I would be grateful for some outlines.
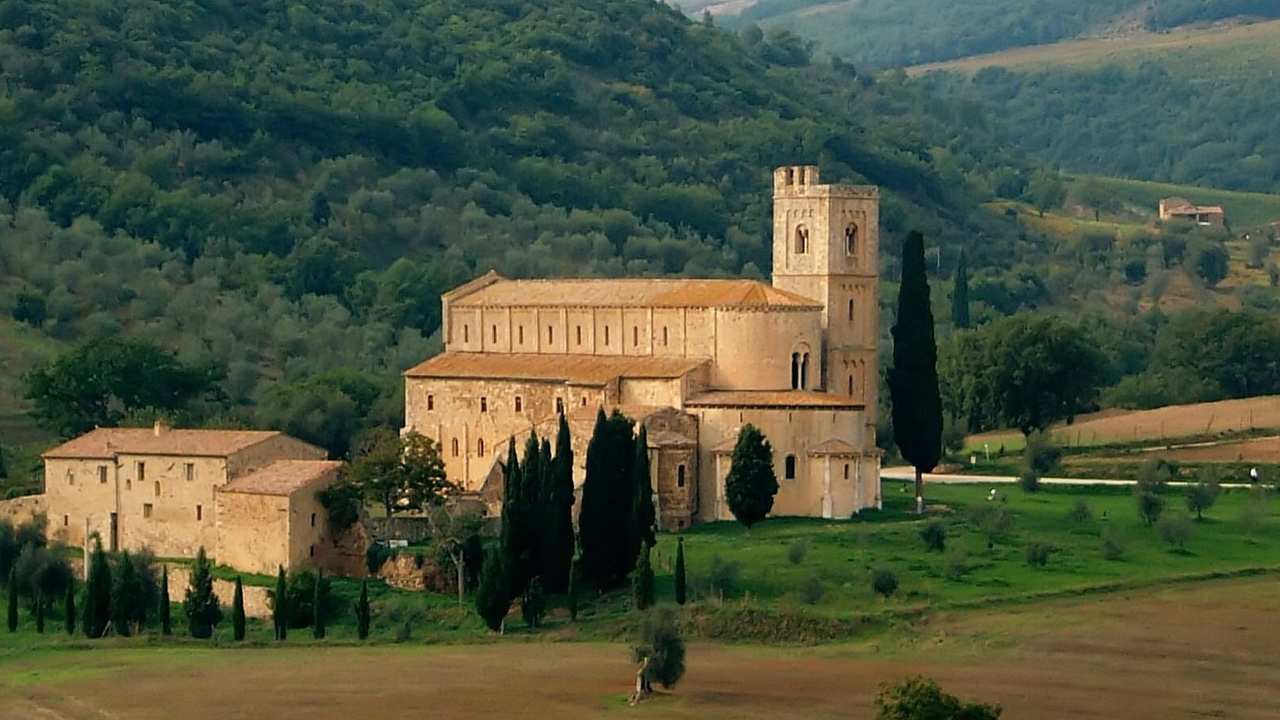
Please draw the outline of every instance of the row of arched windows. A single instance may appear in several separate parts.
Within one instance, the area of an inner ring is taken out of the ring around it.
[[[794,240],[794,254],[807,254],[809,250],[810,231],[805,224],[796,225]],[[852,257],[857,256],[858,234],[858,227],[854,224],[848,224],[844,231],[844,239],[846,255]]]
[[[525,328],[522,324],[516,327],[516,345],[525,345]],[[602,328],[604,346],[611,345],[611,337],[610,326],[606,325]],[[581,325],[576,325],[575,330],[576,344],[580,347],[583,343],[583,329]],[[633,347],[640,347],[640,326],[633,326]],[[499,341],[498,325],[491,325],[491,343],[496,346]],[[554,325],[547,325],[547,344],[552,345],[555,341]],[[670,339],[669,328],[664,326],[662,330],[662,346],[668,346]],[[462,328],[463,343],[469,343],[470,325],[463,323]]]

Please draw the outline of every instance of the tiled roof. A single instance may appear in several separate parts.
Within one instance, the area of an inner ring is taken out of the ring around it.
[[[647,434],[647,440],[650,447],[668,447],[672,446],[679,447],[696,445],[696,440],[672,431],[658,431]]]
[[[220,488],[218,492],[257,494],[286,496],[323,478],[344,465],[339,461],[309,460],[284,460],[275,462],[265,467],[233,480]]]
[[[444,352],[406,371],[404,376],[470,379],[500,379],[544,381],[596,386],[603,385],[616,378],[680,378],[710,361],[705,359],[674,357],[643,357],[545,354],[517,354]]]
[[[848,396],[801,390],[779,391],[730,391],[714,390],[693,396],[686,401],[686,406],[755,407],[807,407],[857,409],[864,408],[863,404]]]
[[[809,455],[858,455],[862,452],[851,444],[843,440],[837,439],[829,439],[809,450]]]
[[[110,459],[120,454],[225,457],[282,434],[277,431],[178,429],[163,429],[158,433],[152,428],[99,428],[45,451],[43,458],[63,458]]]
[[[481,276],[488,282],[472,292],[465,291],[471,283],[450,292],[451,305],[455,307],[488,306],[621,307],[668,307],[799,308],[822,308],[818,301],[778,289],[760,281],[740,279],[577,279],[493,280],[487,276]]]

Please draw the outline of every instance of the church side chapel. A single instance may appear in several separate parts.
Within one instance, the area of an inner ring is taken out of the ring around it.
[[[492,271],[442,296],[445,351],[405,372],[405,432],[416,431],[439,442],[448,475],[468,491],[492,501],[501,485],[501,462],[512,437],[520,446],[530,431],[553,438],[559,414],[565,413],[574,437],[576,487],[584,480],[586,448],[598,410],[619,411],[646,429],[660,526],[675,531],[699,522],[732,519],[725,498],[725,481],[740,428],[748,423],[760,428],[771,443],[779,486],[772,515],[847,518],[863,509],[880,507],[879,452],[875,445],[878,323],[878,187],[821,184],[817,166],[789,166],[774,170],[772,281],[705,279],[507,279]]]

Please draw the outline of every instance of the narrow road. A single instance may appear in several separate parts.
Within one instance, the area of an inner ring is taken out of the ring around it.
[[[1018,480],[1017,476],[990,475],[949,474],[926,474],[924,478],[925,484],[1016,484]],[[1044,485],[1081,486],[1133,486],[1137,481],[1122,479],[1065,478],[1043,477],[1040,482]],[[914,481],[914,468],[905,466],[881,468],[881,479]],[[1253,484],[1246,482],[1237,483],[1220,483],[1221,488],[1250,488]],[[1173,481],[1166,484],[1174,487],[1195,484],[1186,481]]]

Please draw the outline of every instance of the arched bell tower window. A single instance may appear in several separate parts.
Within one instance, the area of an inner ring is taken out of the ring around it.
[[[795,254],[807,254],[809,243],[809,230],[806,225],[802,224],[796,227],[795,233],[794,250]]]
[[[791,358],[791,388],[797,390],[807,388],[807,381],[809,365],[809,352],[793,352]]]
[[[791,358],[791,389],[798,389],[800,380],[800,353],[792,353]]]
[[[853,224],[849,224],[844,231],[846,255],[852,257],[857,256],[858,230],[857,226]]]

